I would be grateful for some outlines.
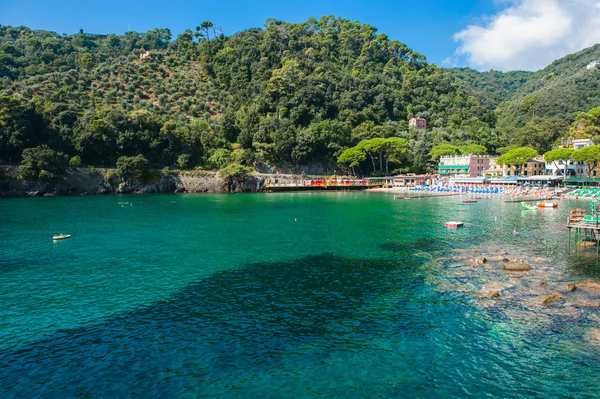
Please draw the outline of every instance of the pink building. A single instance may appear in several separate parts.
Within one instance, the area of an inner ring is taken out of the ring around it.
[[[440,163],[438,169],[438,174],[451,177],[475,177],[482,176],[485,170],[488,170],[490,165],[490,156],[486,155],[467,155],[465,156],[444,156],[440,158]]]
[[[414,128],[421,129],[426,129],[427,125],[427,123],[425,119],[417,118],[411,118],[409,121],[409,126]]]

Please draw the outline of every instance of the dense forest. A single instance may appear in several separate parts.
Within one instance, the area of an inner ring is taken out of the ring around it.
[[[169,29],[154,29],[145,33],[129,32],[123,35],[72,34],[64,35],[22,27],[0,26],[0,163],[15,164],[41,153],[54,165],[71,161],[71,165],[114,166],[121,157],[139,157],[152,168],[223,168],[229,165],[301,166],[315,164],[331,169],[343,166],[359,174],[430,171],[436,166],[430,152],[435,145],[449,143],[456,146],[483,145],[490,153],[510,144],[530,145],[541,151],[548,150],[559,136],[567,135],[578,111],[586,111],[598,105],[600,71],[585,71],[585,62],[597,56],[598,48],[557,62],[539,73],[480,73],[465,69],[446,70],[427,63],[426,57],[379,32],[372,26],[330,16],[295,24],[268,19],[263,29],[250,29],[228,37],[220,33],[209,20],[173,38]],[[376,143],[398,149],[398,142],[403,143],[401,151],[384,156],[381,149],[379,169],[371,156],[347,162],[347,155]],[[414,116],[428,120],[428,130],[409,129],[408,120]],[[584,86],[595,91],[582,98]],[[561,93],[566,84],[573,95]]]

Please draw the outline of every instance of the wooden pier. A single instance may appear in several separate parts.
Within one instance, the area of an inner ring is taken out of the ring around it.
[[[596,247],[596,257],[600,256],[600,224],[597,215],[583,209],[577,208],[570,210],[568,220],[567,227],[569,231],[569,253],[571,253],[571,249],[572,233],[574,233],[576,250],[577,255],[580,246],[583,252],[588,247]]]

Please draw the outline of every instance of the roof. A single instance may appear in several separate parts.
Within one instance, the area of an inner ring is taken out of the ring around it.
[[[517,180],[522,181],[561,181],[563,180],[563,176],[555,175],[537,175],[535,176],[519,176],[518,175]]]
[[[487,181],[494,184],[499,184],[497,183],[504,184],[516,184],[517,182],[517,176],[508,176],[506,177],[492,178],[488,178]]]
[[[487,180],[486,179],[482,177],[456,177],[449,179],[453,182],[458,183],[482,183]]]

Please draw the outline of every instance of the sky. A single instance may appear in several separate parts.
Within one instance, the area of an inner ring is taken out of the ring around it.
[[[304,22],[310,17],[320,18],[325,15],[332,15],[372,25],[392,39],[398,40],[427,57],[428,61],[444,67],[467,66],[480,70],[539,70],[556,59],[600,42],[600,0],[407,0],[386,1],[380,0],[360,1],[356,0],[252,1],[230,0],[211,1],[185,0],[0,0],[0,25],[24,25],[34,29],[42,29],[71,34],[83,30],[90,33],[123,33],[130,29],[140,32],[155,28],[170,28],[174,37],[188,28],[193,29],[203,20],[210,20],[227,35],[253,27],[262,27],[266,19],[273,18],[290,22]]]

